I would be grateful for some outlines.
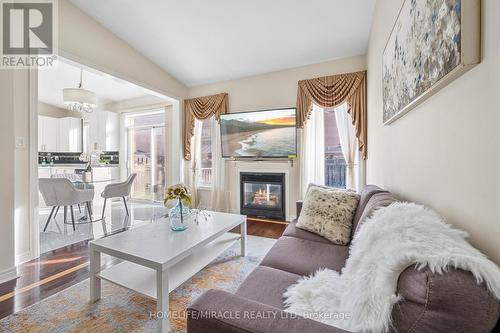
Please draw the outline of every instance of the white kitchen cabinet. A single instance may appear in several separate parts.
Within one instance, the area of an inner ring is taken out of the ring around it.
[[[94,184],[94,188],[95,196],[100,198],[100,194],[104,191],[105,186],[110,183],[111,177],[111,168],[109,167],[103,166],[101,167],[93,167],[92,169]],[[107,182],[102,182],[105,181]]]
[[[38,129],[38,150],[42,152],[82,152],[82,127],[81,119],[72,117],[58,118],[43,116],[39,116]]]
[[[57,176],[61,177],[63,175],[75,174],[75,167],[53,166],[54,167],[52,167],[51,168],[51,173],[52,175],[57,177]],[[81,169],[82,169],[86,168],[82,165]]]
[[[44,151],[43,148],[43,134],[42,121],[42,116],[39,116],[38,119],[38,151],[40,152]]]
[[[39,125],[38,123],[39,131],[39,141],[38,145],[39,151],[48,152],[56,152],[58,148],[57,144],[58,140],[58,118],[49,117],[45,116],[39,116]]]
[[[112,166],[114,167],[110,167],[110,172],[111,178],[113,181],[114,182],[120,182],[122,181],[120,177],[120,168],[117,166]]]
[[[119,141],[119,114],[115,112],[107,112],[106,119],[106,131],[107,135],[106,140],[106,151],[119,151],[120,147]]]
[[[51,176],[51,168],[49,167],[39,167],[38,170],[38,177],[41,178],[50,178]]]
[[[111,177],[111,171],[109,167],[94,167],[92,171],[93,173],[93,180],[96,181],[102,181],[109,180]]]
[[[82,152],[82,120],[78,118],[68,117],[59,119],[57,150],[59,152]]]
[[[119,115],[114,112],[99,110],[95,110],[89,117],[87,125],[88,127],[88,131],[87,148],[88,152],[95,150],[112,151],[119,151]]]

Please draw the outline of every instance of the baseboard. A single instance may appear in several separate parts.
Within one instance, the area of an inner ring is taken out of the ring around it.
[[[17,272],[17,268],[16,267],[12,267],[5,270],[0,271],[0,284],[6,282],[13,280],[18,278],[19,276]]]
[[[24,263],[31,260],[32,258],[31,252],[30,251],[16,255],[16,261],[15,259],[16,265],[18,265]]]

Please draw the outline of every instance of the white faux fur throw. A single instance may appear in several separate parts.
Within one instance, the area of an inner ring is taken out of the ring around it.
[[[402,299],[397,294],[397,283],[400,273],[414,263],[418,269],[428,266],[432,272],[441,273],[449,267],[458,268],[472,272],[479,284],[483,280],[493,296],[500,300],[500,268],[466,241],[467,233],[452,227],[444,222],[437,213],[420,205],[398,202],[376,211],[371,218],[363,223],[353,239],[350,248],[350,254],[345,266],[340,274],[332,270],[324,269],[317,272],[311,277],[304,277],[284,293],[286,310],[353,332],[388,332],[391,327],[391,314],[393,306]]]

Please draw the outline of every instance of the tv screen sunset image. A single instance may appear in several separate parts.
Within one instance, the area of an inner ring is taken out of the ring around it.
[[[292,108],[286,109],[227,114],[221,116],[222,153],[224,157],[287,157],[296,155],[296,110]]]

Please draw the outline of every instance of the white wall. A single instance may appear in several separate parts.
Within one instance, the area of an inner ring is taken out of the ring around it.
[[[186,96],[188,90],[185,86],[148,59],[72,4],[67,0],[59,0],[59,53],[65,57],[117,77],[131,82],[173,98],[181,99]]]
[[[298,80],[313,78],[326,75],[358,71],[366,69],[366,65],[365,56],[356,56],[358,57],[346,58],[280,71],[234,80],[211,84],[193,87],[190,88],[188,93],[190,97],[196,97],[223,92],[229,93],[229,104],[230,112],[235,112],[248,111],[268,108],[295,107],[297,96],[297,84]]]
[[[299,80],[334,74],[358,71],[366,69],[365,56],[358,56],[290,69],[241,79],[189,88],[189,97],[197,97],[224,92],[229,93],[229,106],[230,112],[236,112],[275,108],[296,106],[297,90],[297,84]],[[300,199],[298,195],[299,189],[300,162],[297,158],[290,170],[290,182],[289,186],[290,196],[290,218],[295,217],[295,201]],[[226,184],[230,185],[230,190],[236,188],[234,176],[237,172],[233,169],[236,162],[226,161]],[[240,210],[236,193],[231,193],[230,209],[235,212]],[[210,201],[210,191],[200,191],[200,199],[206,206]],[[250,168],[254,167],[258,168],[263,162],[247,162]],[[273,162],[282,166],[283,170],[288,169],[288,162]],[[186,178],[189,171],[186,166],[185,173]]]
[[[14,257],[15,253],[14,248],[14,196],[11,194],[14,193],[14,137],[14,97],[14,79],[12,70],[0,70],[0,113],[2,121],[0,121],[0,151],[2,155],[2,163],[0,163],[0,210],[2,214],[0,221],[0,282],[13,277],[10,271],[14,264]]]
[[[396,193],[405,199],[419,202],[434,208],[452,224],[469,232],[472,243],[500,264],[500,218],[498,213],[500,180],[500,117],[499,106],[500,80],[500,42],[498,31],[498,18],[500,14],[500,0],[484,0],[482,9],[483,59],[481,63],[402,118],[387,126],[382,126],[382,52],[398,13],[402,0],[377,0],[367,59],[368,67],[368,150],[367,181],[381,186]]]
[[[19,260],[25,260],[27,255],[36,255],[36,249],[30,247],[30,237],[28,219],[30,208],[29,197],[30,189],[28,184],[30,172],[29,155],[30,143],[23,149],[14,150],[14,136],[21,136],[28,140],[29,136],[29,76],[26,70],[2,71],[1,88],[2,92],[1,107],[2,116],[1,129],[3,139],[1,144],[3,158],[0,183],[4,199],[1,203],[3,217],[0,223],[0,237],[0,273],[13,265],[15,252]],[[59,0],[59,54],[69,59],[139,85],[175,99],[184,99],[187,94],[187,87],[178,81],[91,18],[78,9],[67,0]],[[16,250],[14,253],[14,238],[12,234],[15,223],[17,229],[15,244]],[[8,190],[15,178],[15,191]],[[14,209],[16,213],[16,221],[14,224]],[[11,196],[14,192],[15,199]]]
[[[15,230],[15,248],[16,262],[22,262],[30,259],[30,241],[31,237],[29,201],[30,197],[30,146],[28,140],[30,132],[30,116],[29,112],[30,108],[30,101],[27,97],[26,92],[29,86],[29,70],[23,70],[14,72],[14,131],[16,137],[25,137],[27,144],[25,148],[15,148],[15,157],[14,161],[15,169],[15,192],[15,212],[14,216]]]

